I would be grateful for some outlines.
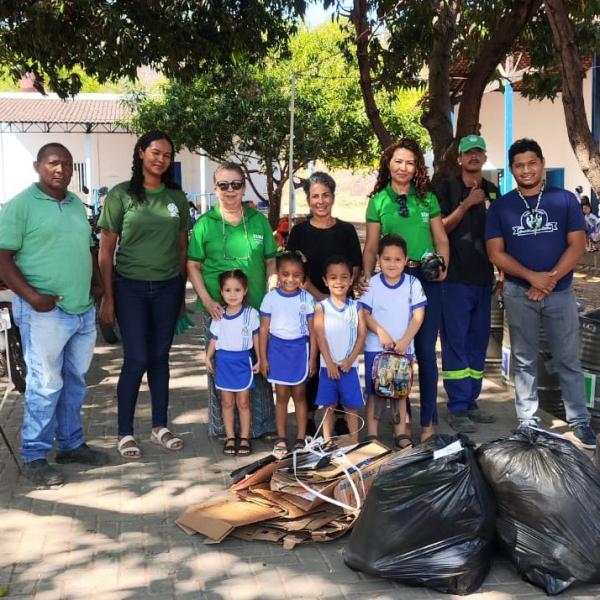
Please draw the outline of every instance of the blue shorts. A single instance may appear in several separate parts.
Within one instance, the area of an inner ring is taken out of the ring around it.
[[[236,351],[216,350],[215,357],[215,387],[220,390],[237,392],[251,388],[253,381],[252,361],[250,350]]]
[[[374,352],[364,352],[365,383],[365,391],[367,395],[374,395],[372,383],[372,369],[374,360],[378,352],[372,351]]]
[[[276,336],[270,335],[268,340],[267,357],[269,364],[268,382],[284,385],[298,385],[304,383],[308,376],[309,345],[308,338],[304,337],[291,340],[282,339]]]
[[[345,373],[340,370],[340,379],[336,380],[329,378],[326,367],[321,367],[319,374],[319,382],[317,395],[315,405],[324,407],[337,405],[339,401],[345,409],[360,409],[365,405],[358,373],[358,368],[352,367],[349,372]]]

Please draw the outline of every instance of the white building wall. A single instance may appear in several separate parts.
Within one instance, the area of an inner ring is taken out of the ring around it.
[[[48,142],[57,142],[66,146],[71,152],[75,162],[86,162],[85,133],[0,133],[0,204],[6,202],[37,179],[32,165],[40,147]],[[92,160],[91,179],[88,183],[90,190],[104,186],[110,188],[119,183],[130,178],[133,150],[137,137],[133,135],[120,133],[91,133]],[[184,150],[176,155],[175,160],[181,162],[182,186],[185,192],[205,193],[213,191],[213,175],[217,165],[208,159],[205,160],[205,190],[201,190],[201,156]],[[254,176],[259,191],[266,195],[266,178]],[[247,188],[246,199],[257,201],[257,196],[249,185]]]
[[[562,99],[560,95],[552,102],[548,100],[540,101],[530,101],[515,92],[513,98],[513,141],[525,137],[533,138],[539,143],[545,156],[547,168],[564,168],[566,188],[572,191],[579,185],[583,186],[585,194],[590,195],[590,186],[578,164],[568,139]],[[486,141],[488,149],[488,160],[497,168],[504,168],[505,158],[508,149],[504,147],[504,133],[505,129],[504,112],[504,95],[499,92],[484,94],[480,116],[481,133]],[[583,83],[583,90],[588,122],[591,128],[592,74],[589,69]]]

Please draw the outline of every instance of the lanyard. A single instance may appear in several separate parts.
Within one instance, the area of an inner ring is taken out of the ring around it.
[[[525,205],[526,209],[528,209],[532,218],[532,226],[534,234],[535,235],[540,227],[541,223],[541,219],[536,218],[544,189],[544,185],[543,184],[538,194],[536,204],[534,209],[528,203],[518,187],[517,188],[517,192],[519,196]]]

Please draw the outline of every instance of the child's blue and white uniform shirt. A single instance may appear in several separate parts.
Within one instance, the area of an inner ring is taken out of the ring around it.
[[[224,314],[220,320],[212,320],[210,327],[210,337],[216,340],[215,365],[215,387],[220,390],[235,392],[240,392],[248,389],[252,386],[254,378],[251,353],[253,346],[253,336],[257,334],[259,329],[259,314],[253,307],[244,306],[239,312],[233,315]]]
[[[217,350],[235,351],[252,350],[253,346],[253,335],[258,334],[260,324],[258,311],[252,307],[248,306],[244,306],[239,312],[233,315],[224,314],[220,320],[212,320],[210,327],[210,337],[216,340],[216,346]]]
[[[389,333],[393,340],[398,340],[404,335],[408,327],[412,313],[415,309],[427,305],[427,298],[420,282],[416,277],[403,273],[399,281],[393,285],[388,284],[382,272],[370,278],[368,291],[359,299],[359,304],[372,315],[375,320]],[[368,330],[364,352],[380,352],[384,350],[375,331]],[[414,354],[414,345],[412,341],[407,350],[407,354]]]
[[[284,292],[277,288],[266,294],[261,304],[260,311],[261,316],[270,317],[269,334],[285,340],[290,340],[309,337],[308,320],[314,317],[314,297],[304,289],[299,289],[290,294]]]
[[[324,317],[324,333],[332,360],[336,364],[342,362],[351,354],[357,339],[358,327],[358,312],[360,309],[357,302],[352,299],[348,298],[343,307],[339,307],[334,304],[330,298],[328,298],[320,302]],[[320,367],[326,367],[326,363],[321,353]],[[358,367],[358,357],[353,364],[354,367]]]

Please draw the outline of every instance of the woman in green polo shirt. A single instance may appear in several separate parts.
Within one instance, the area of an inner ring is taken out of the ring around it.
[[[441,272],[435,281],[428,281],[423,278],[420,266],[421,258],[430,253],[442,255],[447,265],[449,256],[449,244],[442,221],[440,208],[436,197],[430,190],[430,184],[422,151],[416,141],[405,138],[387,148],[382,155],[376,184],[371,194],[366,213],[367,228],[363,259],[363,286],[367,283],[375,268],[377,247],[380,237],[391,233],[401,235],[407,242],[408,254],[405,272],[417,277],[420,281],[427,297],[427,304],[424,321],[415,338],[415,351],[419,369],[421,441],[434,434],[437,421],[437,386],[438,374],[435,347],[441,320],[442,290],[440,283],[445,277],[446,271]]]
[[[141,451],[133,435],[134,413],[142,377],[146,371],[152,402],[152,422],[151,441],[169,450],[180,450],[184,443],[167,428],[167,415],[169,396],[169,355],[177,319],[184,307],[185,274],[190,218],[186,196],[175,182],[173,167],[174,149],[172,141],[164,132],[150,131],[142,136],[135,145],[131,180],[115,186],[106,197],[99,223],[101,230],[99,262],[105,289],[100,311],[101,322],[112,323],[117,318],[122,336],[124,360],[117,387],[118,415],[118,450],[123,458],[141,459]],[[113,259],[117,242],[119,243],[114,274]]]
[[[239,268],[247,275],[249,282],[247,303],[258,310],[267,289],[267,277],[272,288],[276,285],[275,261],[276,247],[272,230],[266,218],[258,211],[242,204],[245,188],[245,176],[240,164],[227,162],[220,165],[214,173],[215,190],[219,203],[200,217],[193,228],[188,255],[188,276],[198,296],[199,323],[203,337],[208,340],[211,319],[221,319],[224,313],[218,280],[219,273]],[[258,373],[254,378],[255,386],[252,392],[252,437],[258,437],[275,431],[273,395],[271,385]],[[220,398],[212,375],[208,373],[209,436],[220,436],[224,434]]]

